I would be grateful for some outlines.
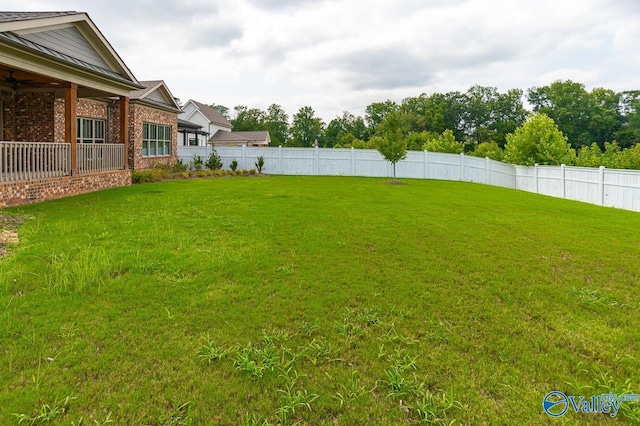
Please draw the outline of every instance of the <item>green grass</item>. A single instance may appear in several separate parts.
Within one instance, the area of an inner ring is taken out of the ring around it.
[[[0,424],[38,424],[51,418],[50,424],[353,424],[494,424],[609,423],[607,416],[570,413],[555,421],[542,412],[542,397],[553,389],[576,395],[640,392],[640,214],[468,183],[415,180],[403,186],[386,185],[381,179],[313,177],[268,177],[178,181],[121,188],[4,211],[29,218],[19,229],[21,243],[0,261]],[[625,403],[615,422],[622,424],[640,420],[638,404]]]

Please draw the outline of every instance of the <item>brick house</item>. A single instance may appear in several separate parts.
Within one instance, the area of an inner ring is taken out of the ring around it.
[[[177,159],[177,115],[182,111],[163,81],[139,82],[92,21],[87,14],[75,12],[0,12],[0,207],[34,202],[118,186],[131,185],[131,169],[144,169],[155,163],[170,163]]]

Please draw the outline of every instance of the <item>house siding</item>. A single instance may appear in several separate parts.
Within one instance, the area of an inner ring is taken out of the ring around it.
[[[172,164],[176,162],[177,158],[177,114],[163,111],[133,103],[130,105],[129,136],[130,140],[129,149],[129,166],[136,170],[142,170],[150,168],[155,164]],[[143,123],[150,123],[170,126],[172,130],[171,135],[171,155],[167,156],[142,157],[142,135]]]
[[[94,65],[107,69],[110,67],[95,50],[76,27],[67,27],[57,29],[26,34],[21,35],[21,37],[28,40],[54,50],[68,55]]]

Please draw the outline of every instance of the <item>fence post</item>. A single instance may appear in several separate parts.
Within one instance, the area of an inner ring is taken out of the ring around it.
[[[561,184],[562,194],[562,198],[566,198],[566,181],[565,176],[566,170],[566,166],[565,164],[561,164]]]
[[[534,170],[535,188],[535,192],[538,193],[539,193],[539,174],[538,165],[536,162],[534,165]]]
[[[489,185],[490,183],[490,162],[488,157],[485,157],[485,184]]]
[[[353,147],[351,147],[351,166],[352,176],[356,176],[355,161],[355,148]]]
[[[605,205],[605,198],[604,179],[604,175],[605,167],[600,165],[599,170],[599,181],[598,179],[599,187],[598,185],[599,191],[600,205],[603,206]]]
[[[318,175],[319,175],[320,166],[319,163],[319,148],[316,144],[315,149],[315,174]]]
[[[489,157],[484,157],[484,183],[488,185],[489,185],[489,181],[491,178],[490,174],[491,170],[491,165],[489,162]]]
[[[283,174],[282,171],[282,147],[280,144],[278,147],[278,172],[279,174]]]
[[[464,153],[460,153],[460,180],[463,181],[464,181],[465,174],[464,171],[465,164],[464,157]]]
[[[424,153],[424,178],[427,179],[428,179],[428,151],[425,150]]]
[[[242,151],[242,169],[247,169],[246,156],[246,145],[244,144],[243,143],[241,153]]]

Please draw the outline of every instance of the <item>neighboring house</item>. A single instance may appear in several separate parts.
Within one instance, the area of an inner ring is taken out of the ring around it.
[[[0,139],[0,207],[39,201],[106,188],[131,184],[130,168],[143,169],[155,162],[171,162],[176,160],[177,142],[177,116],[181,109],[162,81],[139,82],[85,12],[0,12]]]
[[[201,135],[204,139],[208,136],[208,132],[201,131],[203,126],[178,118],[178,146],[198,146],[199,138]]]
[[[201,126],[201,133],[192,138],[195,139],[187,145],[185,145],[183,140],[181,146],[207,146],[208,141],[211,136],[216,134],[218,131],[231,132],[233,126],[219,111],[212,107],[193,100],[188,100],[182,107],[183,112],[177,117],[183,120],[196,125]]]
[[[218,131],[210,138],[209,143],[215,146],[241,146],[268,147],[271,140],[268,131],[252,131],[232,132]]]

